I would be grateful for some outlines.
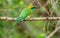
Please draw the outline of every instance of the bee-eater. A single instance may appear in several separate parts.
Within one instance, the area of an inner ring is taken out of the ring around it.
[[[17,24],[18,23],[20,22],[30,15],[32,14],[30,13],[34,13],[35,10],[36,12],[36,7],[31,4],[31,6],[30,4],[27,8],[23,9],[19,16],[16,18],[16,22],[12,25],[12,27],[8,32],[12,31],[12,30]]]

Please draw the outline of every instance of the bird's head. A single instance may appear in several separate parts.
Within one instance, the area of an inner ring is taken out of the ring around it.
[[[30,9],[37,8],[31,4],[29,4],[28,8]]]
[[[27,7],[33,11],[37,10],[36,9],[36,7],[31,4]]]

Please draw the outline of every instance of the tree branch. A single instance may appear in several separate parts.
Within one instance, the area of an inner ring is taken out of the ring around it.
[[[60,26],[58,27],[52,32],[47,36],[47,38],[51,38],[60,28]]]
[[[22,20],[25,21],[34,21],[45,20],[60,20],[60,17],[41,17],[37,18],[29,18]],[[14,21],[16,20],[16,18],[6,17],[0,17],[0,20],[3,20]]]

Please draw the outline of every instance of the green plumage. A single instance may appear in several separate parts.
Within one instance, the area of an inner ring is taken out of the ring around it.
[[[16,22],[12,25],[13,27],[18,23],[20,22],[28,16],[32,14],[30,13],[32,13],[37,9],[34,7],[28,8],[28,7],[24,9],[23,9],[19,16],[17,17]]]
[[[32,9],[26,8],[25,9],[24,8],[18,17],[17,16],[16,22],[11,26],[13,27],[18,23],[20,22],[32,13]]]
[[[17,19],[15,20],[19,22],[21,21],[31,14],[32,13],[31,10],[33,9],[25,8],[21,13]]]
[[[23,9],[19,16],[17,18],[15,23],[13,24],[11,30],[10,28],[8,32],[12,31],[13,29],[17,24],[18,23],[20,22],[32,13],[36,10],[35,7],[28,7],[24,9]]]

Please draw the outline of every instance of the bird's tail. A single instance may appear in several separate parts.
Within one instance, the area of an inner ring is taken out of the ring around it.
[[[9,36],[11,31],[13,31],[15,26],[18,25],[16,24],[22,21],[22,18],[19,16],[16,20],[16,21],[8,31],[6,34],[6,38],[8,38],[7,35]]]
[[[8,31],[9,32],[7,32],[5,37],[8,38],[10,34],[11,31],[13,31],[15,26],[17,25],[17,20]]]

